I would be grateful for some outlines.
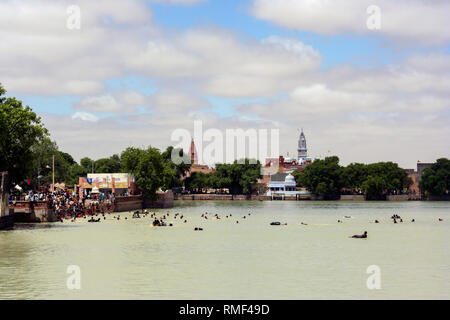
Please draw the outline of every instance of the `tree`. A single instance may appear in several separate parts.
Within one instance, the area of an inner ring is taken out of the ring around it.
[[[368,176],[368,170],[367,165],[360,163],[352,163],[343,168],[341,172],[341,177],[344,188],[355,189],[361,189],[364,182]]]
[[[208,174],[200,172],[193,172],[192,175],[185,180],[185,187],[190,190],[196,191],[197,192],[201,190],[202,189],[207,189],[211,187],[211,180],[212,174]]]
[[[146,149],[141,149],[130,147],[121,154],[122,166],[122,170],[125,172],[132,173],[135,177],[137,187],[141,189],[145,198],[152,200],[156,200],[157,196],[156,192],[161,188],[163,189],[167,189],[167,181],[169,181],[171,175],[175,174],[175,170],[166,165],[162,156],[158,149],[150,147]]]
[[[174,170],[175,173],[170,177],[166,183],[167,188],[169,189],[182,186],[181,178],[185,177],[189,171],[191,167],[191,161],[188,154],[184,153],[183,149],[179,148],[175,148],[170,145],[163,154],[162,152],[162,156],[167,166]],[[180,161],[174,161],[174,157],[178,157]]]
[[[91,171],[76,163],[69,167],[67,180],[65,181],[67,185],[73,185],[78,184],[79,180],[79,177],[86,177],[89,172]]]
[[[250,194],[253,190],[253,188],[259,178],[261,178],[261,166],[260,162],[248,159],[242,159],[244,160],[236,161],[232,164],[217,164],[216,167],[215,177],[213,181],[217,188],[228,188],[232,194]]]
[[[32,146],[40,142],[48,136],[48,132],[42,123],[40,118],[28,106],[24,107],[21,101],[13,97],[5,97],[6,90],[0,85],[0,171],[9,171],[9,185],[19,184],[30,175],[33,170],[33,157]]]
[[[341,180],[342,168],[339,164],[339,158],[335,156],[331,157],[328,157],[323,160],[316,160],[299,173],[294,175],[298,184],[303,186],[313,193],[319,195],[323,196],[326,198],[332,198],[340,194],[340,191],[343,185]]]
[[[387,181],[381,176],[373,176],[371,175],[366,179],[362,185],[362,189],[369,199],[380,199],[389,185]]]
[[[83,168],[87,170],[87,172],[92,172],[92,164],[93,160],[87,157],[85,157],[80,160],[80,164]]]
[[[94,165],[94,169],[95,173],[116,173],[120,172],[121,168],[120,161],[120,157],[117,155],[115,155],[109,158],[103,158],[95,161]]]
[[[54,155],[55,165],[54,171],[55,175],[55,182],[66,182],[69,178],[69,168],[71,165],[70,161],[74,162],[72,157],[69,154],[59,151],[56,142],[52,141],[48,138],[46,138],[33,145],[31,148],[33,155],[32,159],[33,165],[33,171],[30,176],[34,186],[38,187],[43,184],[52,184],[53,167],[52,169]]]
[[[435,196],[442,196],[448,194],[450,189],[450,160],[446,158],[441,158],[436,161],[431,167],[424,170],[422,176],[420,183],[421,190]]]
[[[71,155],[65,152],[59,151],[60,155],[69,165],[73,165],[77,163],[76,162]]]
[[[380,162],[367,165],[368,176],[379,177],[383,178],[385,182],[385,187],[384,192],[391,193],[398,193],[402,191],[404,187],[408,186],[410,182],[406,173],[405,170],[399,167],[398,164],[391,162]],[[381,196],[381,194],[378,195]]]

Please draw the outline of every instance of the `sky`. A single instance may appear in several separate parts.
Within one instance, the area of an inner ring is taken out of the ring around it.
[[[305,131],[310,156],[320,158],[330,155],[339,155],[342,164],[357,162],[395,161],[405,168],[414,168],[417,161],[432,162],[441,157],[450,157],[450,1],[441,0],[199,0],[1,0],[0,8],[0,82],[11,96],[17,97],[39,114],[60,149],[71,154],[78,160],[86,156],[96,159],[119,153],[128,146],[165,148],[176,143],[170,139],[177,128],[193,131],[195,121],[202,121],[204,130],[217,129],[224,133],[228,129],[279,129],[280,154],[295,156],[300,127]]]

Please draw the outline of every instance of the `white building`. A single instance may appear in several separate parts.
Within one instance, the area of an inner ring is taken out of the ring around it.
[[[277,195],[283,195],[294,196],[304,194],[308,194],[308,192],[302,191],[297,191],[296,182],[294,176],[290,174],[286,173],[278,173],[270,176],[271,180],[269,184],[267,194],[268,196]]]

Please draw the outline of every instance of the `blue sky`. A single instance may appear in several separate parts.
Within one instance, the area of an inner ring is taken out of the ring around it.
[[[250,13],[252,0],[211,0],[192,5],[175,5],[151,2],[147,3],[153,14],[153,19],[158,25],[168,29],[182,32],[186,30],[211,26],[224,28],[233,31],[242,36],[261,40],[274,35],[290,38],[294,38],[317,49],[322,55],[321,69],[325,70],[334,66],[346,64],[355,65],[365,69],[394,63],[413,53],[440,51],[448,53],[450,48],[448,44],[436,47],[420,47],[408,45],[396,47],[386,44],[386,39],[375,34],[360,36],[352,34],[324,35],[308,31],[303,31],[288,29],[254,17]],[[21,95],[24,102],[34,107],[36,111],[58,114],[72,114],[74,111],[72,107],[78,98],[74,96],[65,96],[45,97],[33,95]],[[127,77],[108,79],[104,83],[108,89],[119,89],[128,88],[144,94],[153,94],[159,89],[153,79],[131,76]],[[245,104],[256,100],[263,101],[265,98],[249,99],[228,99],[219,97],[209,96],[207,98],[213,107],[212,112],[216,112],[220,116],[232,116],[235,112],[236,106]],[[95,113],[100,117],[107,117],[111,114]],[[151,113],[148,111],[140,109],[141,113]]]
[[[449,145],[439,137],[448,136],[450,69],[450,27],[447,15],[450,3],[437,0],[428,1],[340,0],[325,2],[278,0],[130,0],[126,1],[52,0],[7,0],[0,3],[0,35],[4,40],[0,46],[0,81],[11,94],[21,99],[41,115],[61,149],[74,154],[76,159],[83,156],[100,157],[119,152],[129,144],[167,146],[172,132],[179,127],[190,129],[194,120],[203,120],[206,126],[224,130],[228,128],[278,128],[281,132],[281,154],[295,154],[298,127],[305,128],[312,155],[320,156],[330,150],[347,162],[356,161],[367,162],[388,159],[410,166],[423,155],[423,161],[432,161],[450,150]],[[79,5],[81,16],[81,29],[70,30],[66,27],[67,5]],[[366,24],[368,6],[374,4],[380,7],[381,29],[369,31]],[[101,138],[100,147],[90,148],[91,131],[93,127]],[[420,156],[415,146],[421,142],[428,149]],[[397,141],[386,145],[382,140]]]

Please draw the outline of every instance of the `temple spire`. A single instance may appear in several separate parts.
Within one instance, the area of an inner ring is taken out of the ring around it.
[[[190,152],[191,164],[198,164],[198,159],[196,150],[195,146],[194,139],[192,139],[191,142]]]

